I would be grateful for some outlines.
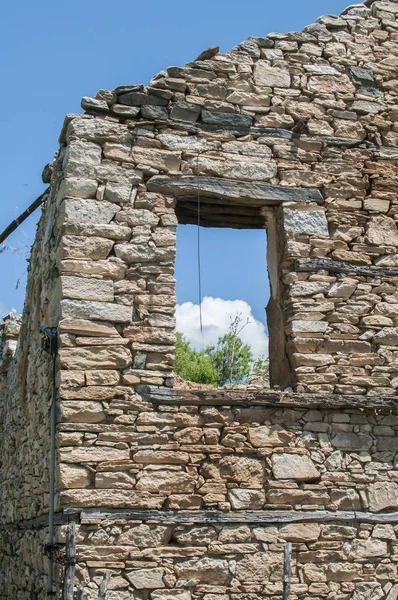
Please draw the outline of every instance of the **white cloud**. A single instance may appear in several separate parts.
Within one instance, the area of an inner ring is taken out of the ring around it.
[[[249,318],[249,323],[242,331],[240,335],[242,341],[250,346],[254,357],[268,356],[268,338],[266,334],[264,324],[254,318],[249,304],[241,300],[230,301],[219,298],[205,297],[202,302],[203,336],[205,345],[215,345],[219,337],[228,333],[231,320],[237,313],[241,313],[242,325]],[[177,331],[183,334],[193,347],[200,350],[203,346],[202,338],[200,327],[199,305],[188,302],[177,306],[176,316],[177,320]]]

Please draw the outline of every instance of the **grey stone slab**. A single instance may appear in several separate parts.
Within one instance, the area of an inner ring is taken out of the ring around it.
[[[202,121],[207,123],[220,126],[245,127],[251,127],[253,120],[252,116],[232,113],[228,113],[216,112],[206,110],[202,110]]]
[[[168,119],[168,112],[166,108],[162,106],[143,105],[141,109],[141,113],[143,118],[153,120],[163,120]]]
[[[171,114],[171,119],[178,121],[187,121],[193,123],[197,121],[201,112],[201,107],[195,104],[186,102],[184,101],[180,101],[175,104],[172,109]]]
[[[313,201],[320,205],[324,200],[319,190],[314,188],[300,188],[273,186],[260,182],[248,182],[212,177],[190,176],[177,176],[154,176],[147,183],[149,191],[169,194],[184,198],[197,197],[198,192],[208,198],[214,198],[218,200],[227,200],[233,203],[255,206],[261,206],[269,204],[278,204],[285,202]]]
[[[128,92],[129,93],[120,94],[118,97],[118,103],[130,106],[154,105],[161,106],[167,106],[167,100],[153,95],[149,95],[138,91]]]

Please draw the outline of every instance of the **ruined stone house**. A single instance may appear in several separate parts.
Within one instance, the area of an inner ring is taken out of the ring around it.
[[[52,597],[77,598],[119,600],[280,600],[285,543],[292,543],[291,599],[305,600],[395,600],[398,596],[398,397],[398,107],[398,1],[369,1],[347,8],[341,16],[324,16],[301,32],[247,39],[226,54],[211,52],[184,67],[172,67],[154,77],[149,86],[124,86],[81,101],[85,113],[66,117],[30,262],[27,296],[22,322],[9,318],[1,327],[2,368],[0,380],[1,450],[0,600],[41,600]],[[272,390],[173,390],[175,326],[174,265],[176,224],[196,222],[199,203],[202,226],[267,228],[269,272],[272,296],[268,308]],[[57,328],[58,351],[42,345],[41,325]],[[53,441],[50,414],[53,387],[56,407],[55,437]],[[56,452],[51,464],[52,439]]]

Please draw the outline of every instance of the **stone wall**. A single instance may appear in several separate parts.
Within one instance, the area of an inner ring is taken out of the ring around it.
[[[45,577],[49,567],[45,552],[49,483],[49,416],[53,362],[41,345],[40,325],[58,326],[60,345],[56,363],[57,443],[56,470],[56,533],[62,554],[66,521],[74,519],[78,530],[76,579],[90,599],[97,597],[102,574],[110,569],[109,599],[251,600],[280,597],[283,543],[293,540],[293,598],[394,600],[397,594],[396,533],[398,518],[396,455],[398,367],[397,154],[396,66],[398,4],[392,0],[349,7],[340,17],[326,16],[300,33],[250,38],[225,55],[213,50],[183,68],[172,67],[154,77],[149,86],[126,86],[81,100],[85,114],[67,116],[30,262],[26,304],[21,324],[10,318],[1,330],[0,416],[1,420],[1,533],[0,582],[4,599],[46,598]],[[196,223],[199,200],[202,226],[267,228],[271,299],[267,309],[270,334],[271,392],[257,389],[179,392],[172,389],[175,334],[174,260],[176,223]],[[55,582],[61,584],[63,567],[55,568]]]

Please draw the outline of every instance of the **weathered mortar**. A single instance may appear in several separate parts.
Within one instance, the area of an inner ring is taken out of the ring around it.
[[[0,409],[2,420],[2,516],[1,599],[45,598],[46,559],[41,556],[47,533],[39,518],[48,512],[49,404],[52,362],[40,347],[39,325],[59,325],[60,348],[57,365],[57,508],[59,520],[78,519],[78,577],[90,599],[97,597],[103,570],[112,570],[109,600],[137,598],[144,600],[252,600],[281,597],[281,555],[285,541],[293,541],[293,598],[394,600],[397,592],[397,490],[398,289],[397,228],[398,115],[397,110],[398,3],[391,1],[352,6],[339,17],[326,16],[300,33],[251,38],[228,53],[159,73],[148,86],[123,87],[82,100],[86,115],[68,115],[31,260],[28,289],[16,359],[3,362]],[[268,313],[271,343],[271,380],[283,389],[292,385],[296,394],[258,391],[172,392],[175,331],[174,261],[176,224],[196,222],[199,192],[203,226],[268,227],[271,298]],[[15,341],[18,332],[10,320],[3,333]],[[64,526],[57,527],[58,542],[64,541]]]

